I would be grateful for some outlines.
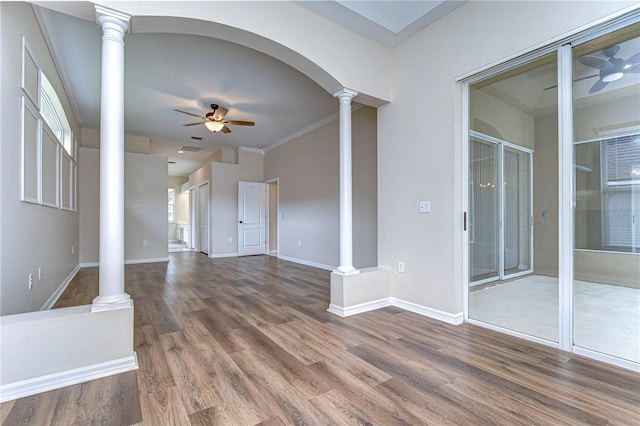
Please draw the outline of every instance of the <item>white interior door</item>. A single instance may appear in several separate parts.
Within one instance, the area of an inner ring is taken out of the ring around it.
[[[247,182],[239,181],[238,186],[238,255],[241,256],[262,254],[266,254],[266,191],[267,187],[265,183],[251,182]]]
[[[208,182],[199,186],[198,191],[199,219],[199,244],[200,252],[207,254],[209,254],[209,193]]]

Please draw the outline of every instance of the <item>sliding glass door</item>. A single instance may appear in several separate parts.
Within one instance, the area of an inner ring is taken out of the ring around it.
[[[573,47],[573,104],[575,187],[574,235],[573,324],[574,345],[580,349],[629,361],[640,363],[640,76],[640,31],[627,28]]]
[[[557,66],[556,55],[552,54],[520,67],[515,68],[471,84],[469,88],[469,113],[468,260],[469,264],[467,310],[469,320],[552,342],[558,342],[558,160],[557,93],[553,88],[547,89],[557,83]]]
[[[470,283],[474,286],[511,278],[529,273],[532,269],[531,155],[531,151],[472,130],[470,139],[469,200],[470,212],[469,221]]]
[[[468,239],[465,319],[484,326],[640,371],[640,24],[636,18],[609,24],[608,31],[602,26],[591,35],[584,33],[533,55],[528,59],[515,59],[512,64],[493,68],[468,80],[465,93],[468,164],[467,209],[468,225],[466,235]]]

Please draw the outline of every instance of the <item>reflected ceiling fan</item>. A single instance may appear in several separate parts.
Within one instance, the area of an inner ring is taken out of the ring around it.
[[[620,45],[615,45],[606,48],[600,52],[608,59],[593,55],[588,55],[577,58],[577,61],[588,67],[598,69],[599,73],[579,78],[574,80],[575,82],[599,76],[599,80],[593,84],[588,93],[593,94],[598,92],[605,88],[611,82],[616,81],[624,77],[628,73],[640,73],[640,52],[633,55],[625,60],[614,57],[620,49]],[[544,89],[545,90],[556,88],[557,84]]]
[[[221,131],[224,133],[230,133],[231,131],[226,125],[254,126],[256,124],[250,121],[230,120],[225,120],[224,118],[228,112],[228,109],[215,104],[211,104],[212,111],[203,116],[196,114],[176,109],[174,111],[178,112],[202,119],[204,121],[193,123],[184,124],[183,126],[205,125],[209,130],[215,133]]]
[[[602,54],[609,59],[605,59],[599,56],[589,55],[577,58],[577,61],[586,66],[599,70],[599,80],[593,85],[589,91],[590,94],[598,92],[612,82],[620,79],[624,77],[626,73],[640,73],[640,52],[633,55],[625,60],[614,57],[620,49],[620,45],[613,45],[602,50]]]

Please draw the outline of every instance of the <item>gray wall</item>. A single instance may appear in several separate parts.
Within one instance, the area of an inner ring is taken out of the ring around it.
[[[0,315],[6,315],[39,310],[78,264],[78,213],[59,209],[21,202],[21,115],[22,35],[26,36],[40,67],[51,82],[60,98],[75,136],[79,138],[79,131],[61,81],[32,8],[29,3],[11,3],[1,2],[0,60],[2,64],[1,82],[2,92],[0,108],[2,112],[0,168]],[[30,273],[34,274],[33,289],[28,289],[28,277]],[[37,279],[39,266],[42,268],[42,280]]]
[[[338,266],[339,262],[339,122],[335,120],[295,140],[267,152],[265,156],[265,180],[279,178],[280,192],[280,239],[279,254],[324,265]],[[352,116],[353,174],[353,245],[354,266],[361,268],[377,265],[377,115],[375,109],[366,107],[354,112]]]

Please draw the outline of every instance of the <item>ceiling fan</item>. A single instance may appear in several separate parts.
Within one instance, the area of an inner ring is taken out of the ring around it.
[[[182,126],[191,126],[203,124],[211,131],[215,133],[221,131],[224,133],[229,133],[232,131],[226,126],[229,125],[254,126],[256,124],[250,121],[228,120],[223,119],[228,112],[228,109],[215,104],[211,104],[212,111],[203,116],[177,109],[173,110],[178,112],[199,118],[205,121],[185,124]]]
[[[608,59],[593,55],[589,55],[577,58],[577,61],[588,67],[598,69],[599,73],[582,77],[574,80],[575,82],[599,76],[599,80],[593,84],[588,93],[593,94],[598,92],[605,88],[611,82],[621,79],[628,73],[640,73],[640,53],[635,54],[625,60],[614,57],[620,49],[620,45],[615,45],[606,48],[600,52]],[[557,85],[553,85],[542,90],[547,90],[558,87]]]
[[[605,59],[599,56],[589,55],[577,58],[577,61],[586,66],[599,70],[599,80],[593,85],[589,91],[590,94],[598,92],[612,82],[620,79],[624,77],[626,73],[640,73],[640,53],[635,54],[625,60],[614,57],[620,49],[620,45],[613,45],[602,50],[602,54],[609,59]]]

